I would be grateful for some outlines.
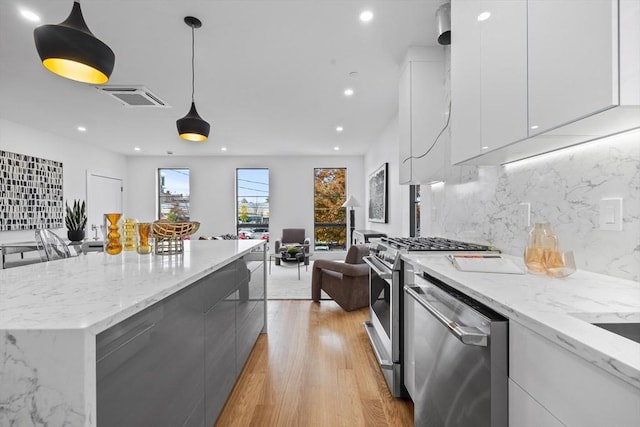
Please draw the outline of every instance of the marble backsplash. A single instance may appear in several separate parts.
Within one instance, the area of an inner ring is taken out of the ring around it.
[[[549,221],[563,249],[573,249],[578,268],[622,278],[640,281],[640,131],[635,131],[503,166],[453,166],[449,169],[444,183],[435,184],[422,190],[423,205],[430,217],[431,234],[492,244],[507,254],[522,255],[526,243],[528,228],[524,226],[519,214],[520,203],[530,203],[532,223]],[[599,229],[599,205],[602,198],[623,198],[623,231],[607,231]]]

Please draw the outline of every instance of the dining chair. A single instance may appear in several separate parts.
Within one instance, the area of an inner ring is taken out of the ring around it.
[[[39,229],[35,231],[35,239],[39,249],[42,248],[41,256],[43,261],[48,261],[62,259],[71,257],[71,253],[68,246],[58,235],[47,229]]]

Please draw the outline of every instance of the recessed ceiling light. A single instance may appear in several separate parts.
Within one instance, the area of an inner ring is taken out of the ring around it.
[[[373,12],[369,10],[365,10],[360,13],[359,18],[361,22],[370,22],[373,18]]]
[[[335,146],[333,149],[335,150],[333,151],[339,151],[340,149],[340,147],[339,146]]]
[[[336,128],[336,132],[341,132],[345,129],[341,126],[337,126]]]
[[[227,147],[221,147],[221,151],[227,151]]]
[[[87,128],[83,126],[79,126],[78,125],[77,130],[81,132],[85,132],[87,129]]]
[[[485,150],[489,149],[489,147],[487,146],[483,146],[482,149]]]
[[[41,18],[36,14],[28,9],[20,8],[19,11],[22,17],[31,22],[40,22]]]
[[[134,147],[134,151],[141,151],[141,148],[139,147]]]
[[[477,18],[478,21],[484,21],[488,19],[491,15],[491,13],[487,11],[480,13]]]
[[[537,125],[533,125],[532,124],[531,129],[537,129],[540,127]]]
[[[348,88],[344,90],[344,95],[348,97],[352,96],[354,94],[354,90],[352,88]]]

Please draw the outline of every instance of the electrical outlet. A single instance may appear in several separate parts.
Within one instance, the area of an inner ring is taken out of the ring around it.
[[[600,230],[621,231],[623,230],[623,198],[605,198],[600,200],[599,207],[599,226]]]
[[[530,203],[520,203],[518,207],[518,224],[521,228],[525,228],[530,227]]]

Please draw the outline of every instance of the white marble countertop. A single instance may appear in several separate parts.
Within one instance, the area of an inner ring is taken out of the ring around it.
[[[96,427],[96,335],[106,329],[187,286],[232,261],[263,245],[265,241],[253,240],[230,240],[226,241],[186,241],[184,253],[175,255],[139,255],[134,252],[126,252],[113,256],[103,253],[90,253],[67,259],[0,270],[0,425],[59,425]]]
[[[463,292],[508,318],[525,326],[586,360],[640,389],[640,344],[595,326],[590,323],[615,323],[640,322],[640,283],[632,281],[584,271],[578,271],[568,277],[557,279],[545,276],[528,274],[524,275],[462,272],[456,269],[444,255],[417,255],[409,254],[402,257],[418,269],[428,273]],[[506,256],[525,271],[522,258]]]
[[[135,252],[123,252],[115,256],[94,252],[58,261],[24,266],[0,271],[0,330],[85,329],[91,333],[96,334],[190,284],[232,260],[238,258],[264,242],[256,240],[221,240],[217,241],[186,241],[184,253],[173,255],[139,255]]]

